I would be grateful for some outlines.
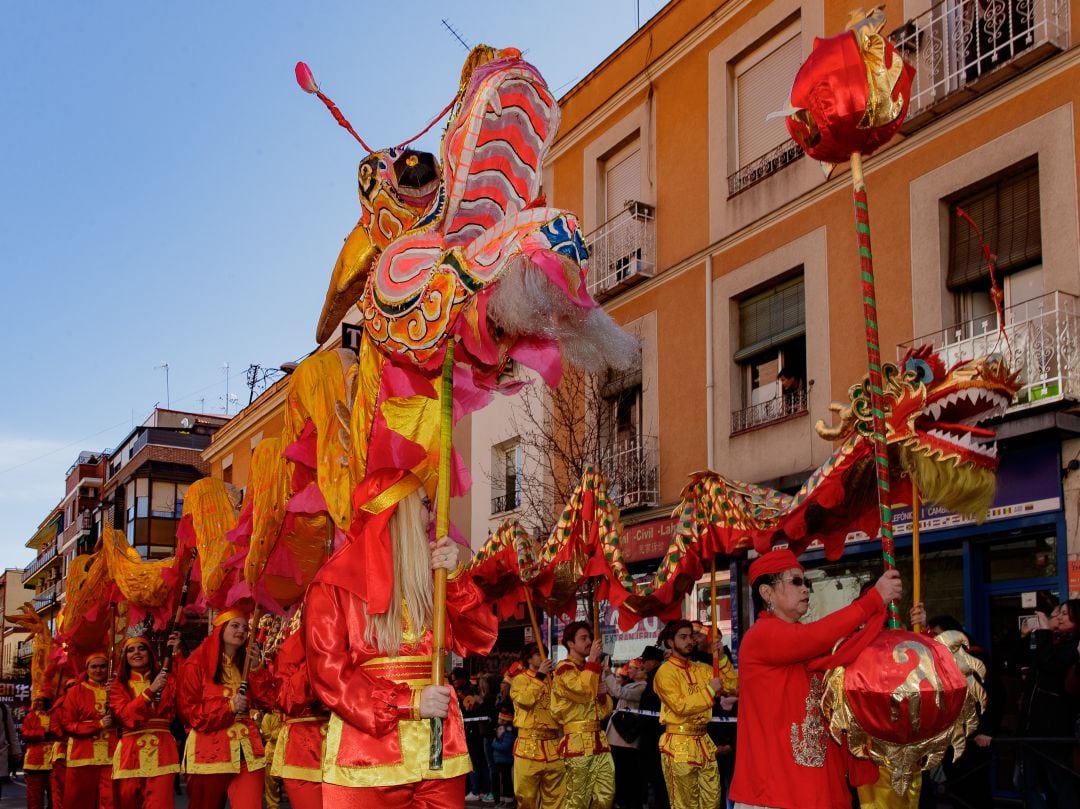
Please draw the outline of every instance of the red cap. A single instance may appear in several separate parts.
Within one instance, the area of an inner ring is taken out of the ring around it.
[[[759,557],[749,567],[749,578],[751,583],[766,575],[781,573],[787,570],[796,568],[802,571],[803,567],[793,552],[787,549],[780,549],[771,551]]]

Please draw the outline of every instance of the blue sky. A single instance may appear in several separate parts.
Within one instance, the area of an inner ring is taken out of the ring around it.
[[[80,451],[112,447],[167,396],[161,362],[168,362],[172,407],[222,413],[228,361],[230,392],[246,398],[243,371],[251,363],[274,367],[312,350],[314,327],[337,250],[359,215],[354,172],[363,152],[317,101],[296,87],[292,66],[303,59],[363,138],[375,147],[397,143],[416,133],[453,98],[465,51],[439,21],[447,17],[468,43],[518,46],[560,96],[634,32],[638,5],[642,23],[664,5],[663,0],[434,3],[322,2],[137,3],[130,1],[7,4],[0,33],[0,99],[4,122],[0,130],[0,333],[7,348],[4,394],[0,399],[0,565],[21,567],[34,555],[22,546],[63,493],[63,474]],[[418,144],[435,152],[441,125]]]

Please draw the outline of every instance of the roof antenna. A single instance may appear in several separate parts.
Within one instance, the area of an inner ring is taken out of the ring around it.
[[[459,43],[460,43],[467,53],[471,51],[470,47],[460,34],[446,18],[442,18],[441,23]]]

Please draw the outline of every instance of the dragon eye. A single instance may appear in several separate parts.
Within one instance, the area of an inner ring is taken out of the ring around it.
[[[916,381],[923,384],[930,384],[934,378],[934,374],[930,365],[924,360],[917,358],[910,358],[905,364],[905,371],[914,373],[916,377]]]

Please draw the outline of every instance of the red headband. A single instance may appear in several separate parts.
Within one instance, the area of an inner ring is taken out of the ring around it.
[[[749,578],[751,583],[766,575],[781,573],[788,570],[797,568],[801,571],[805,570],[793,552],[787,549],[780,549],[771,551],[761,556],[750,565],[749,572]]]

